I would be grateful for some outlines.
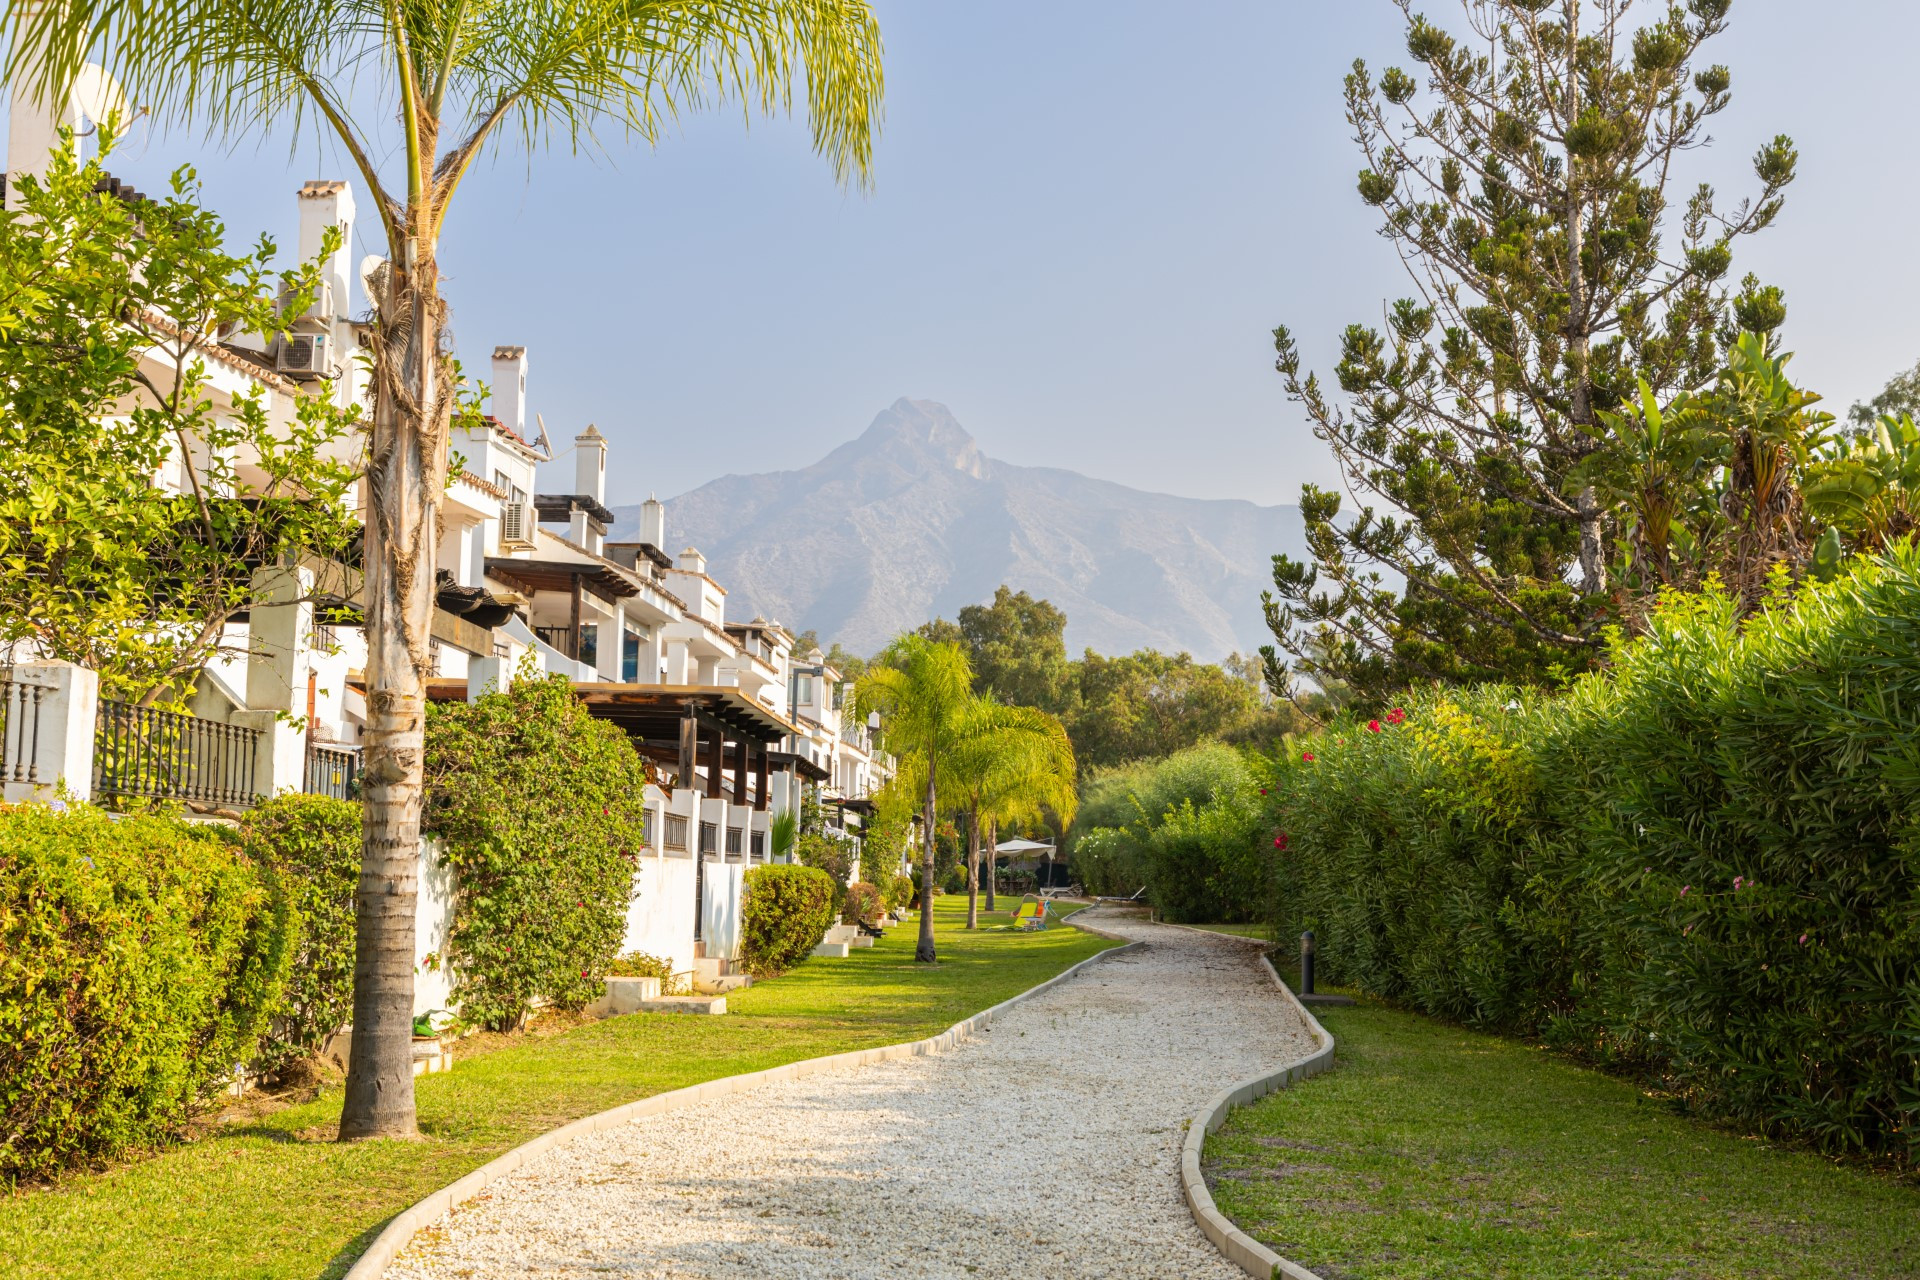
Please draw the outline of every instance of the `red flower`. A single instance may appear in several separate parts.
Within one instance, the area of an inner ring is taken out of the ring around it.
[[[1265,796],[1268,794],[1268,790],[1263,787],[1260,791],[1261,796]]]
[[[1303,762],[1312,762],[1316,759],[1314,755],[1311,751],[1303,753],[1302,758]]]
[[[1287,851],[1290,847],[1290,839],[1287,833],[1283,832],[1277,834],[1274,840],[1274,847],[1282,851]]]
[[[1372,719],[1367,722],[1367,731],[1377,733],[1381,732],[1381,722],[1377,719]]]
[[[1389,724],[1397,726],[1405,721],[1407,714],[1404,709],[1396,707],[1389,712],[1386,719]]]

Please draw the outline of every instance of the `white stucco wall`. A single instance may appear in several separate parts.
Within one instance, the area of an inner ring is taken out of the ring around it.
[[[448,935],[454,916],[454,875],[451,867],[443,861],[437,841],[424,837],[416,907],[416,953],[413,1009],[415,1016],[430,1010],[449,1008],[451,1001],[452,977],[444,961]]]
[[[622,952],[641,951],[671,960],[675,973],[692,970],[694,955],[694,908],[695,866],[692,858],[648,856],[641,858],[635,880],[635,894],[628,907],[626,935],[621,948]]]
[[[740,908],[746,865],[738,863],[708,862],[705,868],[706,875],[702,903],[702,928],[706,957],[736,959],[740,956]]]

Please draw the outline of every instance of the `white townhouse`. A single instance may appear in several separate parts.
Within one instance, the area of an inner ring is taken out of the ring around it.
[[[740,884],[746,868],[769,857],[772,817],[800,806],[803,786],[818,786],[838,828],[855,835],[892,763],[872,749],[872,728],[843,718],[848,686],[817,652],[795,661],[792,635],[775,621],[729,622],[725,591],[694,547],[669,555],[663,506],[649,498],[635,542],[607,543],[606,438],[591,424],[574,438],[572,493],[538,493],[537,468],[555,458],[544,424],[528,429],[528,352],[517,345],[493,350],[491,414],[454,425],[457,472],[443,500],[429,696],[464,701],[506,685],[526,670],[566,676],[592,713],[621,727],[655,772],[646,790],[649,846],[638,873],[625,947],[670,957],[676,970],[711,974],[738,951]],[[88,695],[89,674],[21,662],[0,672],[9,730],[0,760],[8,800],[36,793],[58,776],[81,795],[150,795],[178,799],[206,812],[229,812],[286,789],[353,796],[365,721],[365,641],[355,565],[264,566],[267,603],[226,628],[219,657],[201,673],[188,714],[169,727],[182,755],[169,770],[98,769],[87,760],[128,759],[128,751],[91,752],[96,734],[138,735],[126,712]],[[328,227],[342,228],[342,246],[323,263],[323,289],[291,335],[272,344],[202,344],[218,411],[242,394],[264,393],[272,421],[290,421],[300,395],[365,406],[364,326],[352,318],[354,200],[346,182],[309,181],[298,192],[300,253],[317,255]],[[42,170],[53,135],[51,117],[16,95],[8,161],[14,172]],[[445,868],[424,866],[418,947],[423,957],[442,948],[452,906]],[[64,726],[30,754],[21,744],[28,697],[35,716]],[[445,1003],[445,979],[422,969],[416,1000],[421,1010]],[[155,474],[155,486],[180,491],[185,472],[177,456]]]

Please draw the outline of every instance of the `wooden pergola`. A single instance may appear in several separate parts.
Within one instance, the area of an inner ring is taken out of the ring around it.
[[[699,766],[706,766],[704,793],[708,798],[720,798],[725,775],[731,771],[733,800],[764,812],[769,804],[769,772],[772,767],[793,768],[793,756],[770,748],[797,728],[734,687],[575,682],[571,689],[593,716],[621,726],[644,756],[675,770],[678,787],[693,787]],[[429,697],[439,701],[464,701],[468,694],[465,680],[442,678],[429,682]]]

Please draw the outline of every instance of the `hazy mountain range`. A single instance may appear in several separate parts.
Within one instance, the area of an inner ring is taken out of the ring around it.
[[[1059,469],[1021,466],[987,458],[945,405],[902,398],[877,416],[863,434],[803,469],[717,479],[667,502],[667,553],[695,546],[708,558],[710,574],[728,591],[728,619],[762,616],[866,654],[933,616],[954,617],[961,606],[988,600],[1002,582],[1050,600],[1067,614],[1067,646],[1115,654],[1148,647],[1214,660],[1268,641],[1259,600],[1275,553],[1303,554],[1303,527],[1298,508],[1150,493]],[[636,537],[638,505],[617,507],[610,541]]]

